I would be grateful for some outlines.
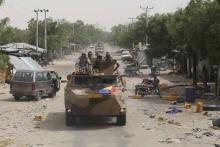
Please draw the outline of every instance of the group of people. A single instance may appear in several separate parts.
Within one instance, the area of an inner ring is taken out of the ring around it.
[[[89,50],[88,55],[85,54],[87,53],[82,53],[82,54],[79,59],[78,64],[79,68],[82,69],[84,70],[82,71],[89,73],[87,72],[94,71],[99,72],[104,68],[106,67],[104,66],[114,65],[114,71],[116,71],[119,67],[119,65],[116,60],[113,59],[109,52],[106,52],[106,54],[103,60],[103,56],[99,53],[97,53],[96,58],[94,57],[92,52],[90,51]]]

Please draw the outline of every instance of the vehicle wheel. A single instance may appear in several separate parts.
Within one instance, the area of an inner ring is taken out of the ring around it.
[[[35,97],[35,99],[36,101],[40,101],[42,97],[40,92],[39,91]]]
[[[117,125],[122,126],[126,125],[126,114],[122,114],[118,116],[117,117]]]
[[[17,101],[21,100],[20,99],[20,97],[16,95],[15,94],[14,99]]]
[[[135,95],[138,95],[138,91],[139,90],[135,89]]]
[[[52,91],[52,92],[48,94],[49,98],[54,98],[56,96],[56,92],[54,91]]]
[[[76,118],[72,115],[67,112],[66,113],[66,125],[69,126],[74,126],[76,122]]]

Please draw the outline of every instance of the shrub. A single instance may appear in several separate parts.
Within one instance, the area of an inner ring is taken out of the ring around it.
[[[7,67],[9,63],[9,59],[8,55],[5,55],[0,53],[0,70],[3,69]]]

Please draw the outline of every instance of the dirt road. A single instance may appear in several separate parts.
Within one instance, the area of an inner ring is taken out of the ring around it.
[[[65,125],[64,102],[64,91],[65,83],[63,83],[60,91],[55,98],[52,99],[46,98],[38,102],[27,100],[16,102],[8,92],[8,86],[0,86],[0,147],[10,146],[15,147],[37,147],[39,146],[48,147],[104,147],[160,147],[212,147],[216,144],[220,144],[220,131],[210,128],[211,124],[211,118],[219,115],[219,112],[212,112],[210,117],[195,113],[193,109],[185,110],[181,105],[177,106],[184,112],[176,114],[166,114],[167,109],[172,106],[169,101],[162,100],[156,96],[152,96],[147,98],[136,100],[138,99],[131,99],[134,92],[133,86],[142,80],[138,78],[126,78],[128,84],[127,87],[128,90],[126,99],[127,105],[127,125],[122,127],[117,126],[114,124],[115,119],[84,119],[80,120],[80,125],[73,127],[68,127]],[[57,61],[51,66],[47,68],[54,69],[65,79],[67,75],[73,71],[73,63],[77,56],[77,55],[65,57],[66,59]],[[41,115],[43,119],[39,122],[32,119],[37,115]],[[107,46],[110,50],[115,50],[115,48]],[[161,82],[165,82],[166,79],[161,78]],[[116,53],[114,56],[119,59]]]

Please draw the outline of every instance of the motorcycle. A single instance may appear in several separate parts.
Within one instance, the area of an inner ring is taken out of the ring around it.
[[[137,95],[141,95],[143,97],[149,95],[155,95],[155,94],[159,96],[160,98],[161,96],[161,94],[159,84],[160,81],[159,80],[156,76],[155,74],[153,79],[145,78],[142,82],[142,83],[135,86],[135,94]]]

